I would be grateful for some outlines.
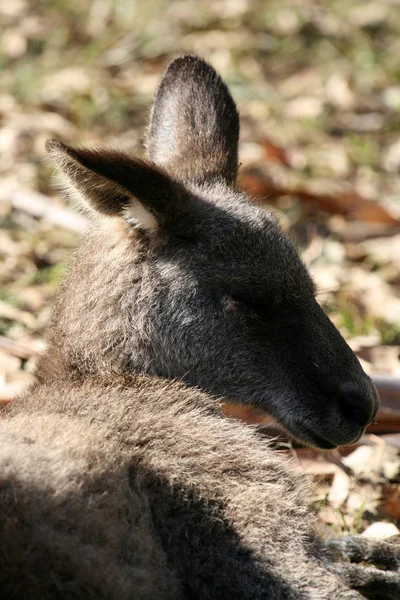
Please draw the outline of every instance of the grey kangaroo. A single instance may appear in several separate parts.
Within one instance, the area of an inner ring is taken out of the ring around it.
[[[357,536],[333,542],[330,549],[317,535],[304,479],[252,428],[221,415],[221,400],[263,407],[303,443],[327,449],[356,441],[377,414],[378,396],[347,344],[316,302],[313,283],[295,249],[270,213],[254,204],[237,187],[239,122],[236,107],[226,86],[212,68],[198,57],[184,56],[172,62],[163,77],[150,115],[146,160],[110,148],[78,149],[52,140],[47,147],[72,192],[91,217],[92,226],[75,257],[55,305],[46,351],[38,363],[36,384],[0,414],[0,596],[5,599],[204,600],[355,600],[363,598],[400,598],[400,551],[390,542],[370,544]]]

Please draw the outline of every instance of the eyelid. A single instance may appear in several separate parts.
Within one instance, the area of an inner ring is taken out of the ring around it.
[[[270,309],[267,304],[262,303],[257,300],[253,298],[238,296],[234,295],[236,296],[232,296],[233,301],[245,306],[261,316],[264,314],[269,314],[271,313]]]
[[[184,243],[187,242],[194,242],[195,240],[194,236],[189,234],[190,233],[173,232],[173,236],[176,241]]]
[[[240,304],[243,308],[247,308],[256,317],[260,320],[264,320],[269,322],[270,324],[273,319],[278,319],[282,324],[282,319],[284,319],[285,325],[289,325],[293,320],[297,321],[296,315],[289,309],[282,296],[277,294],[275,298],[271,301],[265,300],[261,300],[244,296],[235,295],[231,296],[233,302]]]
[[[247,309],[257,321],[268,327],[278,328],[282,330],[290,330],[294,327],[301,325],[301,319],[296,311],[288,306],[282,298],[274,304],[274,301],[269,305],[266,301],[262,303],[252,298],[235,295],[225,296],[225,305],[231,307],[241,305],[243,311]]]

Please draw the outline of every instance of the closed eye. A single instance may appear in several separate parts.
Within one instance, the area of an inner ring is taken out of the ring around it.
[[[268,303],[268,300],[262,301],[249,296],[237,295],[233,295],[231,298],[235,305],[242,310],[242,312],[250,315],[257,321],[269,327],[280,329],[290,329],[297,326],[301,320],[300,315],[296,307],[285,301],[281,298],[276,298]]]
[[[246,296],[235,295],[231,297],[235,303],[248,311],[250,310],[255,316],[261,319],[269,319],[273,317],[276,311],[266,304],[268,303],[261,302],[254,298]]]

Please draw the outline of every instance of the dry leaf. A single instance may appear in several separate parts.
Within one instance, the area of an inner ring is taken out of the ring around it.
[[[331,506],[335,508],[338,508],[342,506],[346,500],[348,496],[350,487],[350,479],[346,473],[342,469],[337,469],[335,474],[333,480],[328,496],[328,500]]]
[[[393,484],[388,486],[387,486],[382,489],[382,495],[383,499],[379,507],[379,514],[396,520],[400,520],[400,484]]]
[[[324,191],[322,181],[318,186],[322,190],[318,193],[310,190],[303,184],[294,185],[286,187],[274,182],[272,178],[255,169],[249,169],[241,174],[240,181],[241,186],[256,199],[264,200],[273,197],[292,195],[297,196],[301,202],[314,205],[325,211],[345,215],[350,219],[390,225],[400,225],[400,220],[391,214],[383,207],[375,202],[360,195],[353,191],[339,193],[335,194]],[[327,181],[325,186],[329,191],[329,185]]]
[[[368,538],[376,539],[381,540],[390,537],[394,535],[399,535],[400,533],[399,529],[392,523],[381,521],[379,521],[372,524],[368,527],[364,531],[361,535]]]

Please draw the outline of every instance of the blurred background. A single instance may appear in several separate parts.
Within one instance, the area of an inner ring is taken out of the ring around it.
[[[400,421],[400,1],[289,0],[0,0],[0,403],[6,403],[30,381],[36,353],[42,349],[53,296],[86,224],[84,216],[74,213],[53,184],[53,168],[46,159],[44,143],[50,137],[76,144],[95,145],[108,142],[143,154],[143,141],[149,108],[163,70],[172,58],[182,53],[198,53],[210,61],[227,82],[241,113],[241,184],[255,200],[275,210],[285,230],[293,237],[317,284],[319,300],[361,360],[365,370],[376,377],[383,401],[379,421],[355,451],[326,456],[294,450],[297,463],[317,481],[315,499],[322,523],[342,531],[363,531],[373,522],[400,520],[399,461]],[[253,412],[245,418],[266,424],[268,419]]]

